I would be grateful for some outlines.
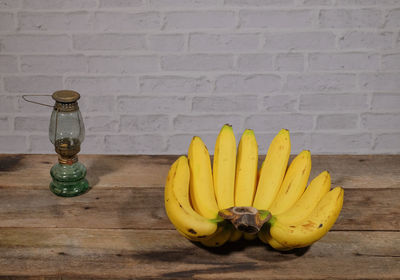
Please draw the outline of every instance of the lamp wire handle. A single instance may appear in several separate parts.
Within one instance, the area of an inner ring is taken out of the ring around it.
[[[32,95],[22,95],[22,99],[28,102],[44,106],[50,107],[54,107],[54,105],[50,105],[42,103],[35,101],[30,100],[25,97],[30,97],[45,96],[52,96],[50,95],[42,95],[34,94]]]

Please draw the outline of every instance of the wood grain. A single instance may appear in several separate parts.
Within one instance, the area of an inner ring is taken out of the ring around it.
[[[0,191],[0,203],[3,202],[0,208],[0,227],[26,227],[91,228],[150,229],[174,229],[166,216],[164,209],[164,199],[163,188],[114,188],[110,189],[94,188],[85,195],[73,198],[61,198],[54,195],[46,188],[36,189],[7,188],[3,187]],[[339,218],[333,229],[338,230],[400,230],[400,189],[345,189],[344,206]]]
[[[178,156],[118,156],[82,155],[80,159],[88,168],[88,176],[92,189],[84,195],[73,198],[61,198],[54,195],[48,189],[50,179],[49,170],[56,161],[56,155],[0,155],[0,279],[214,279],[400,279],[400,156],[380,155],[368,156],[333,156],[329,155],[313,156],[312,178],[325,169],[331,172],[333,185],[340,185],[345,188],[344,205],[340,216],[332,231],[310,247],[282,253],[275,251],[258,241],[242,241],[211,249],[190,242],[176,232],[166,216],[163,204],[163,186],[169,167]]]
[[[331,277],[338,279],[360,278],[365,279],[381,279],[383,273],[387,278],[400,276],[399,253],[395,248],[400,248],[400,232],[332,232],[309,248],[289,253],[279,253],[258,242],[238,242],[217,250],[200,247],[179,236],[176,231],[166,230],[143,231],[137,230],[42,229],[10,229],[0,229],[1,246],[0,251],[0,275],[43,275],[52,276],[61,274],[70,276],[115,278],[124,277],[179,278],[218,279],[265,279],[266,275],[274,279],[324,279]]]
[[[143,156],[83,155],[78,158],[88,168],[88,178],[92,186],[101,187],[159,187],[163,185],[170,166],[177,156]],[[324,170],[331,172],[332,184],[342,186],[346,188],[400,188],[400,157],[393,155],[370,155],[358,156],[314,155],[312,159],[311,179]],[[48,186],[50,179],[49,171],[52,165],[56,163],[57,155],[0,155],[0,181],[3,186],[18,187],[35,187]],[[259,164],[261,164],[264,156],[260,156]]]

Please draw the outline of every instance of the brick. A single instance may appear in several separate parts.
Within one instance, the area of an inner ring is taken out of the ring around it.
[[[131,74],[151,72],[157,72],[159,68],[159,60],[157,56],[93,56],[88,58],[89,73],[101,73],[124,74]]]
[[[382,70],[385,71],[399,71],[400,69],[400,53],[394,53],[396,54],[392,54],[382,55],[381,62],[382,60]]]
[[[13,9],[20,8],[21,4],[21,1],[19,0],[4,0],[0,1],[0,10]]]
[[[384,133],[382,134],[378,134],[376,137],[375,142],[374,151],[388,153],[397,153],[396,151],[400,150],[400,140],[399,142],[400,137],[400,133]]]
[[[291,74],[287,76],[287,85],[286,89],[290,91],[311,92],[328,92],[343,91],[354,90],[356,87],[356,74],[336,73],[328,73],[324,74],[318,73],[312,74],[306,73],[308,74]]]
[[[98,12],[95,14],[94,23],[95,29],[98,31],[107,32],[138,31],[142,32],[144,30],[159,30],[161,26],[161,20],[159,14],[156,12],[127,13],[119,12]]]
[[[26,138],[25,136],[17,135],[0,135],[0,153],[23,153],[27,152]]]
[[[126,93],[133,93],[137,92],[137,82],[135,77],[92,77],[76,76],[66,78],[65,83],[65,87],[71,89],[75,90],[83,94],[103,94]]]
[[[116,106],[115,96],[97,96],[93,97],[93,96],[82,95],[79,101],[79,106],[81,111],[87,113],[110,113],[114,112],[114,109]]]
[[[11,73],[18,72],[17,57],[8,55],[0,55],[0,73]]]
[[[149,134],[147,135],[134,135],[136,136],[128,135],[105,135],[105,153],[116,154],[160,154],[164,152],[166,148],[166,144],[162,136],[155,134],[156,135]]]
[[[143,50],[146,48],[146,44],[145,35],[139,34],[110,34],[104,33],[102,34],[83,34],[73,35],[73,40],[74,48],[78,50],[120,50],[118,51],[127,50],[131,51],[134,50]]]
[[[102,8],[119,8],[123,9],[126,8],[139,7],[143,5],[143,0],[100,0],[99,3],[99,7]]]
[[[253,112],[257,111],[257,96],[228,96],[224,97],[216,96],[209,97],[193,97],[193,103],[192,108],[193,112],[212,112],[216,113],[221,112]]]
[[[281,89],[281,78],[276,75],[269,74],[261,75],[263,74],[246,75],[242,75],[230,74],[217,77],[216,84],[215,92],[227,92],[250,93],[258,93],[275,92]]]
[[[54,148],[55,150],[54,145],[50,142],[49,137],[48,135],[31,135],[28,137],[29,147],[29,152],[34,153],[40,153],[53,154],[55,153]]]
[[[254,50],[257,50],[259,43],[259,38],[258,34],[202,34],[199,33],[195,34],[191,34],[189,38],[189,50],[193,52],[221,52],[225,53],[231,51],[241,51],[246,52]]]
[[[398,93],[374,93],[372,97],[371,105],[371,109],[375,111],[383,111],[381,112],[388,111],[400,111],[400,94]]]
[[[361,121],[362,127],[373,130],[385,130],[390,129],[399,130],[400,126],[400,113],[365,113],[361,115]]]
[[[353,52],[351,53],[314,53],[309,55],[309,69],[313,71],[319,71],[344,70],[378,70],[379,64],[379,55],[375,54],[365,53],[357,53]]]
[[[258,7],[267,6],[286,6],[293,5],[295,1],[291,0],[225,0],[225,5],[228,6],[238,6],[243,7],[254,6]]]
[[[269,71],[273,70],[272,54],[242,54],[238,56],[237,69],[240,71]]]
[[[11,35],[5,35],[0,37],[0,50],[3,52],[21,53],[23,52],[36,53],[41,52],[52,53],[69,52],[71,43],[69,36],[65,35],[42,35],[36,34],[32,35],[24,34],[15,34]]]
[[[81,55],[30,55],[28,56],[21,56],[20,60],[21,62],[21,68],[22,72],[43,73],[53,73],[62,74],[72,72],[87,72],[87,60],[85,56]]]
[[[28,132],[48,132],[49,127],[50,117],[34,116],[23,116],[19,117],[15,117],[14,124],[15,127],[15,131]]]
[[[179,11],[175,12],[170,12],[166,13],[165,18],[165,29],[169,30],[170,29],[176,30],[189,29],[205,29],[210,28],[214,29],[225,28],[234,28],[236,24],[236,20],[235,13],[231,11]]]
[[[397,92],[400,87],[400,73],[364,73],[359,75],[359,80],[360,86],[363,90],[384,91],[388,91]]]
[[[368,108],[367,101],[367,95],[361,94],[312,94],[308,95],[304,95],[300,96],[299,105],[300,111],[316,111],[325,112],[348,111],[357,111],[364,110]]]
[[[392,46],[393,36],[393,32],[384,32],[362,31],[349,31],[351,32],[346,32],[343,36],[339,38],[338,44],[341,49],[362,49],[375,50],[382,49],[390,49]]]
[[[173,114],[177,112],[188,112],[190,108],[190,102],[189,98],[183,96],[175,97],[153,97],[131,96],[122,96],[118,98],[117,108],[119,112],[131,114],[140,113],[146,113],[150,112],[154,114],[155,113],[167,113]]]
[[[305,6],[329,6],[333,4],[333,0],[303,0],[301,4]]]
[[[169,127],[169,119],[168,115],[122,115],[121,118],[121,132],[157,132],[168,131]]]
[[[296,114],[279,114],[257,115],[253,115],[247,118],[244,126],[247,128],[253,129],[260,132],[273,132],[278,131],[283,128],[289,129],[291,131],[299,131],[312,130],[314,121],[312,116],[308,115]]]
[[[264,110],[268,112],[294,112],[296,111],[297,103],[298,103],[297,99],[298,99],[296,95],[278,95],[274,96],[265,96],[263,99],[263,103],[262,105]]]
[[[183,50],[185,43],[184,35],[180,34],[157,34],[155,35],[149,35],[148,38],[148,49],[153,51],[160,52],[179,52]]]
[[[90,16],[88,12],[50,12],[22,12],[18,13],[19,29],[23,31],[87,31],[91,29],[92,25],[90,21]]]
[[[5,116],[0,116],[0,131],[8,131],[10,129],[10,125],[9,118]]]
[[[55,91],[63,88],[62,81],[62,77],[58,76],[12,76],[8,77],[4,77],[4,87],[6,92],[15,93],[44,93],[49,94]]]
[[[292,28],[306,28],[313,24],[314,18],[314,14],[312,10],[249,10],[245,10],[240,12],[240,28]]]
[[[190,133],[188,134],[175,134],[168,137],[167,150],[167,154],[185,154],[188,152],[188,148],[194,135]],[[216,130],[214,133],[202,133],[198,134],[196,131],[196,136],[199,136],[205,144],[211,156],[214,152],[216,138],[217,132]]]
[[[235,130],[241,130],[242,124],[241,126],[242,120],[241,116],[234,115],[212,115],[209,114],[205,115],[178,115],[173,121],[175,131],[176,130],[184,131],[186,132],[190,131],[196,133],[203,131],[219,131],[222,125],[226,123],[232,125]]]
[[[119,121],[115,118],[111,116],[90,116],[90,115],[84,118],[85,129],[90,133],[109,132],[118,132]]]
[[[0,31],[12,31],[16,29],[15,24],[14,15],[13,13],[5,12],[0,12]]]
[[[233,59],[234,59],[232,55],[224,55],[202,54],[192,54],[190,55],[170,55],[161,57],[161,66],[163,70],[182,71],[208,71],[227,70],[231,70],[233,67]]]
[[[358,125],[358,115],[356,114],[330,114],[328,115],[320,115],[317,117],[316,128],[318,130],[325,130],[346,129],[357,129]]]
[[[312,154],[318,154],[337,153],[342,154],[346,153],[351,154],[363,154],[370,150],[372,143],[371,135],[367,133],[356,133],[352,134],[348,133],[340,133],[342,134],[334,133],[312,133],[311,136],[311,150],[310,148]]]
[[[4,96],[0,95],[0,113],[11,113],[15,111],[15,103],[16,97],[10,96]]]
[[[283,54],[278,54],[276,57],[275,66],[275,70],[278,71],[291,71],[300,72],[304,71],[304,58],[303,54],[290,53],[287,53]]]
[[[207,92],[211,92],[211,81],[204,77],[194,77],[172,76],[144,76],[140,78],[140,88],[141,92],[150,93],[188,93]]]
[[[293,32],[271,33],[267,33],[265,36],[266,42],[265,40],[264,49],[269,50],[280,50],[278,51],[287,50],[327,50],[335,48],[335,35],[331,32],[311,31],[313,32]]]
[[[400,9],[398,8],[396,9],[390,10],[385,19],[385,28],[400,28]],[[397,4],[400,4],[400,0],[399,3]]]
[[[75,9],[80,10],[94,8],[98,5],[96,0],[24,0],[23,4],[23,8],[26,9],[30,9],[37,10],[35,9],[45,10],[49,9],[50,10],[54,10]]]
[[[376,5],[380,6],[387,5],[389,6],[396,5],[400,4],[400,0],[336,0],[336,5],[341,6],[371,6]]]
[[[103,135],[86,135],[85,137],[85,141],[83,142],[81,146],[81,150],[80,154],[104,154],[105,152],[105,140]]]
[[[159,8],[163,7],[162,8],[179,7],[186,7],[191,9],[194,8],[205,7],[216,6],[220,5],[221,0],[169,0],[149,0],[149,5],[150,7]]]
[[[378,28],[382,26],[382,12],[377,9],[331,9],[327,10],[321,10],[319,16],[319,23],[320,27],[325,28]]]

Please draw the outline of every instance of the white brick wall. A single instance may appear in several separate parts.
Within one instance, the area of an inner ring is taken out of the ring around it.
[[[255,129],[261,152],[265,152],[269,141],[280,128],[288,128],[292,131],[293,153],[298,153],[302,149],[310,149],[312,153],[358,154],[371,153],[389,153],[400,154],[400,0],[0,0],[0,153],[55,153],[46,136],[51,109],[22,101],[21,94],[49,94],[60,89],[78,90],[83,95],[79,103],[86,126],[86,139],[82,147],[82,153],[153,154],[185,154],[193,134],[201,136],[212,153],[217,134],[223,123],[232,123],[239,142],[240,133],[246,128]],[[51,99],[40,98],[41,102],[52,103]]]

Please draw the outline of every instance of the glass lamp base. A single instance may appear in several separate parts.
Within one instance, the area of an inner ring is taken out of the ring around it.
[[[85,177],[86,175],[86,169],[84,165],[79,162],[70,165],[68,164],[61,164],[59,163],[53,166],[50,171],[53,180],[50,184],[50,190],[55,194],[59,196],[66,197],[71,197],[80,195],[88,191],[89,187],[89,183]]]

